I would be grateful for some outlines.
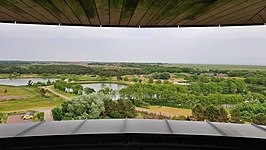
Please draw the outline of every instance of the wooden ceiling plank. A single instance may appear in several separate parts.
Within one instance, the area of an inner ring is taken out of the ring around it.
[[[8,9],[0,4],[0,10],[5,13],[13,17],[14,18],[16,19],[13,21],[22,22],[29,22],[31,21],[26,18],[22,16],[21,16],[18,14]]]
[[[246,11],[247,8],[253,5],[254,5],[254,3],[254,2],[252,2],[248,0],[248,1],[243,2],[235,5],[218,14],[217,14],[213,17],[209,18],[204,21],[205,24],[221,24],[221,20],[224,20],[230,16],[235,15],[234,13],[240,14],[239,13],[239,12],[244,11]],[[255,3],[256,5],[258,2],[257,0],[256,3]]]
[[[210,5],[207,3],[203,3],[200,1],[196,1],[196,2],[194,1],[192,5],[189,8],[185,9],[184,10],[184,11],[175,18],[171,20],[171,21],[166,24],[166,25],[171,26],[175,26],[180,25],[180,21],[187,18],[188,17],[192,15],[194,10],[198,11],[199,10],[205,7],[206,7],[207,4]]]
[[[87,16],[80,2],[76,0],[65,0],[67,4],[68,4],[72,11],[79,19],[81,23],[81,24],[85,25],[89,25],[91,24],[88,17]]]
[[[147,25],[151,26],[155,25],[161,21],[166,15],[167,17],[168,12],[170,12],[170,11],[175,9],[175,6],[177,6],[183,2],[183,0],[169,0],[167,4],[149,21]]]
[[[130,26],[137,26],[140,21],[145,14],[151,6],[153,4],[154,0],[139,0],[139,1],[134,13],[133,14],[129,23]]]
[[[238,16],[242,16],[245,13],[253,13],[253,15],[254,15],[259,12],[262,8],[266,6],[266,1],[262,1],[256,4],[244,3],[238,7],[237,7],[234,9],[232,9],[229,11],[230,13],[219,18],[211,22],[207,22],[207,23],[214,24],[221,24],[227,20],[231,20],[237,18]]]
[[[10,2],[14,5],[21,9],[29,14],[30,14],[36,18],[37,18],[42,22],[47,23],[51,23],[51,21],[39,13],[35,10],[30,7],[21,1],[19,0],[9,0],[9,2]]]
[[[1,16],[1,12],[0,14],[0,21],[1,19],[0,23],[1,22],[9,21],[10,20],[6,18]]]
[[[213,11],[218,9],[222,7],[232,1],[233,0],[219,0],[213,3],[214,4],[209,5],[205,8],[204,9],[203,7],[204,11],[201,11],[203,12],[199,14],[192,19],[189,19],[188,21],[188,19],[183,21],[182,24],[187,25],[189,25],[194,24],[202,19],[204,19],[204,17],[206,17],[213,12]]]
[[[258,7],[260,8],[255,8],[252,10],[245,12],[244,12],[239,15],[237,15],[224,21],[226,25],[227,24],[231,24],[231,23],[236,21],[234,20],[240,20],[245,19],[246,22],[250,21],[248,20],[255,21],[251,19],[256,16],[258,14],[258,10],[261,10],[265,7],[263,6]],[[256,18],[260,20],[256,23],[260,23],[263,24],[263,20],[260,18]]]
[[[99,25],[100,23],[97,10],[94,0],[80,0],[80,2],[90,21],[92,25]]]
[[[15,20],[17,19],[12,16],[0,11],[0,16],[2,16],[2,17],[10,20],[11,21],[17,21]]]
[[[46,0],[44,1],[42,0],[34,0],[38,3],[50,13],[54,15],[60,22],[60,23],[65,24],[63,23],[67,24],[71,24],[71,23],[61,11],[49,0],[50,1]]]
[[[195,2],[200,1],[198,0],[186,0],[182,2],[180,3],[182,4],[175,6],[175,9],[171,11],[170,10],[166,17],[163,18],[157,25],[161,26],[168,25],[168,23],[172,23],[172,24],[174,23],[170,21],[172,21],[181,14],[186,11],[193,6]]]
[[[224,14],[224,12],[225,12],[243,3],[244,2],[249,1],[247,0],[232,0],[232,1],[228,3],[224,6],[214,10],[208,13],[207,15],[203,16],[196,21],[195,24],[196,25],[200,25],[209,20],[213,20],[213,18],[218,18],[217,16]]]
[[[109,1],[107,0],[95,0],[95,2],[97,10],[101,25],[109,25]]]
[[[167,1],[155,0],[155,1],[151,6],[149,10],[148,10],[140,21],[139,24],[141,26],[146,26],[147,24],[158,12],[160,10],[169,2]]]
[[[256,15],[249,20],[251,20],[255,23],[262,23],[263,25],[264,21],[263,19],[262,21],[262,19],[258,14]]]
[[[20,15],[20,16],[24,16],[23,17],[28,19],[29,21],[34,22],[41,22],[41,21],[32,16],[18,7],[14,5],[8,1],[1,1],[0,4],[1,5],[4,7],[5,7],[10,10]]]
[[[124,0],[124,2],[121,15],[120,18],[120,25],[124,26],[129,24],[130,21],[136,8],[138,4],[139,0]]]
[[[248,20],[253,21],[250,19],[256,15],[256,12],[254,16],[254,10],[249,10],[251,11],[244,12],[239,15],[233,17],[224,21],[224,25],[226,25],[231,24],[235,22],[239,22],[239,21],[243,23],[244,22],[248,22],[250,21]],[[263,7],[262,5],[260,9],[264,8]],[[257,9],[256,11],[258,11]]]
[[[24,3],[33,9],[47,18],[53,23],[58,23],[60,22],[57,18],[44,8],[38,3],[33,0],[23,0],[22,2]]]
[[[119,25],[120,18],[122,11],[123,4],[124,0],[112,0],[108,1],[110,2],[110,25]]]
[[[65,15],[72,24],[78,24],[82,23],[80,21],[72,11],[71,9],[65,1],[59,0],[49,0]]]
[[[230,22],[227,22],[227,25],[238,24],[242,24],[240,23],[244,24],[248,24],[248,22],[252,22],[253,24],[255,23],[251,21],[250,18],[254,16],[253,13],[252,15],[246,16],[243,18],[239,18]]]
[[[266,8],[264,8],[259,14],[262,19],[263,19],[264,23],[266,23]]]

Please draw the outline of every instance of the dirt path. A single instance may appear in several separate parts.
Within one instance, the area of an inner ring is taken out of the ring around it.
[[[22,118],[23,115],[10,115],[12,116],[8,116],[6,123],[8,124],[13,123],[18,123],[31,122],[31,120],[25,120],[25,122]]]
[[[42,88],[47,90],[52,93],[64,99],[68,99],[67,100],[71,99],[71,98],[57,92],[52,89],[51,86],[45,86],[47,87],[42,87]]]

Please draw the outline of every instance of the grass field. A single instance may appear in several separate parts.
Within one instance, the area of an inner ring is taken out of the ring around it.
[[[168,107],[162,106],[164,107],[156,106],[150,106],[147,108],[136,108],[139,110],[143,110],[149,112],[157,113],[161,113],[165,115],[176,116],[181,116],[179,115],[187,116],[191,116],[192,114],[192,113],[191,109],[184,109],[180,108]]]
[[[0,104],[0,112],[10,112],[26,110],[32,109],[49,108],[51,108],[60,105],[63,101],[62,99],[48,92],[45,97],[42,97],[39,92],[40,89],[36,87],[20,87],[4,86],[0,86],[0,96],[4,96],[8,95],[10,96],[15,95],[22,96],[25,98],[15,100],[11,100],[1,101]],[[8,91],[5,93],[3,92],[5,88]]]
[[[243,70],[258,71],[256,70],[261,71],[266,71],[266,66],[261,66],[245,65],[228,65],[212,64],[171,64],[170,66],[182,67],[197,68],[205,70],[211,69],[226,70]]]

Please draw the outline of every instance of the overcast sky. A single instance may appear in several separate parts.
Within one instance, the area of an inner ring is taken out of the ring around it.
[[[207,28],[154,28],[150,29],[138,28],[111,28],[89,27],[42,26],[37,25],[0,24],[0,60],[9,60],[64,61],[78,61],[131,62],[152,62],[175,63],[190,63],[213,64],[238,64],[261,65],[266,65],[266,26],[241,27]]]

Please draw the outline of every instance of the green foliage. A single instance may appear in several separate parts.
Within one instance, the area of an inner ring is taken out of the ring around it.
[[[242,121],[241,118],[241,113],[239,109],[238,108],[234,108],[230,110],[230,113],[231,117],[230,121],[234,123],[240,123]]]
[[[47,90],[43,88],[41,88],[40,91],[41,96],[44,97],[45,97],[45,95],[47,92]]]
[[[199,104],[195,106],[192,110],[192,116],[195,120],[199,121],[203,121],[205,119],[204,108],[203,109],[202,105],[199,105]]]
[[[111,96],[115,95],[115,91],[112,89],[108,87],[101,89],[97,92],[100,93],[101,93]]]
[[[79,96],[74,98],[71,100],[63,102],[63,103],[60,108],[54,108],[52,111],[55,120],[70,120],[75,119],[73,120],[82,119],[87,119],[108,118],[133,118],[136,116],[135,107],[130,100],[122,100],[122,99],[115,101],[111,100],[109,96],[102,93],[91,93],[93,94]]]
[[[131,101],[127,100],[120,99],[116,101],[110,100],[105,101],[105,110],[102,115],[102,117],[109,116],[107,117],[114,118],[134,118],[136,116],[135,107],[132,103]]]
[[[92,88],[88,87],[87,87],[85,88],[84,89],[85,94],[88,94],[86,95],[97,92]]]
[[[37,115],[37,117],[39,121],[43,121],[44,119],[44,112],[38,112]]]
[[[204,107],[200,105],[196,105],[192,110],[192,117],[194,120],[201,121],[208,120],[206,121],[217,122],[228,122],[229,120],[228,112],[222,107],[217,107],[213,105],[207,106],[205,109]]]
[[[105,101],[111,98],[110,97],[106,95],[102,94],[98,94],[82,95],[74,98],[68,101],[64,101],[62,105],[60,106],[63,108],[57,108],[56,113],[59,114],[59,119],[68,120],[75,119],[73,120],[84,119],[95,119],[100,117],[100,115],[104,110],[104,101]],[[60,114],[62,114],[62,117],[60,119]],[[61,109],[61,111],[59,110],[57,109]]]
[[[0,113],[0,124],[3,123],[5,123],[5,121],[7,118],[7,114],[3,113]]]
[[[55,121],[59,121],[63,119],[64,115],[62,109],[60,108],[55,108],[53,109],[52,110],[53,118]]]
[[[152,76],[151,74],[152,78],[157,79],[169,79],[170,77],[170,73],[166,72],[160,73],[155,72],[157,73],[153,73]]]
[[[148,83],[153,83],[153,81],[154,83],[153,78],[149,78],[148,81]]]
[[[212,105],[211,105],[207,107],[204,112],[205,116],[208,121],[214,122],[218,121],[219,117],[219,109],[216,107]]]

